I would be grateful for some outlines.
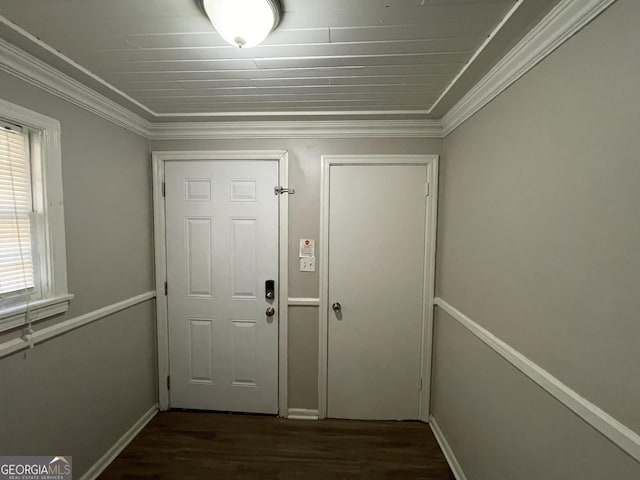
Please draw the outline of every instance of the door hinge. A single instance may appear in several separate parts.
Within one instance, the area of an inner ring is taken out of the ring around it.
[[[170,389],[170,376],[167,376],[166,381],[167,389]]]
[[[284,193],[287,193],[292,195],[295,194],[295,189],[291,188],[287,188],[280,186],[275,186],[274,189],[274,194],[276,195],[280,195]]]
[[[168,283],[166,280],[164,283],[164,293],[166,297],[168,294]]]
[[[162,184],[162,197],[165,197],[166,195],[166,184],[164,181]]]
[[[430,194],[430,184],[428,181],[425,185],[425,196],[429,196]]]
[[[419,391],[422,391],[423,387],[423,380],[424,379],[420,378],[419,385]]]

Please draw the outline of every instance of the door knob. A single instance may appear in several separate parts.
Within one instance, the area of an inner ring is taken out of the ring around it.
[[[267,317],[272,317],[275,313],[275,309],[272,307],[268,307],[265,313]]]
[[[335,313],[337,313],[341,312],[341,304],[338,302],[336,302],[332,304],[332,308]]]

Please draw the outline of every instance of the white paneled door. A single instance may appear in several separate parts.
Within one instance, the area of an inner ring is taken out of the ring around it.
[[[278,197],[274,195],[274,186],[278,185],[278,165],[276,161],[210,161],[165,162],[166,205],[166,226],[170,375],[170,405],[175,408],[182,408],[276,414],[278,410],[278,320],[277,290],[273,292],[273,299],[266,299],[265,281],[278,279]]]
[[[327,416],[334,418],[363,419],[419,419],[419,408],[424,281],[425,275],[425,232],[427,165],[347,164],[330,166],[329,193],[327,388]]]

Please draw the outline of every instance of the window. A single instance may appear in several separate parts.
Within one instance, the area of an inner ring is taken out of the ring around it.
[[[67,292],[66,263],[60,146],[60,127],[57,121],[18,106],[0,100],[0,331],[26,326],[31,327],[31,323],[66,311],[72,296]]]
[[[5,299],[18,294],[32,294],[36,291],[32,242],[32,196],[29,147],[29,136],[19,127],[1,122],[0,139],[0,299]]]

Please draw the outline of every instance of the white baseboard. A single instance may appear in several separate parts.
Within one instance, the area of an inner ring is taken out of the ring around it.
[[[293,408],[289,408],[287,418],[294,420],[319,420],[319,413],[317,409],[307,409]]]
[[[159,410],[158,404],[154,404],[149,410],[142,415],[131,428],[124,433],[101,458],[97,460],[94,464],[79,480],[95,480],[128,445],[136,436],[153,418],[157,414]]]
[[[445,457],[454,475],[457,480],[467,480],[467,478],[451,447],[434,417],[432,415],[429,419],[429,425]]]

